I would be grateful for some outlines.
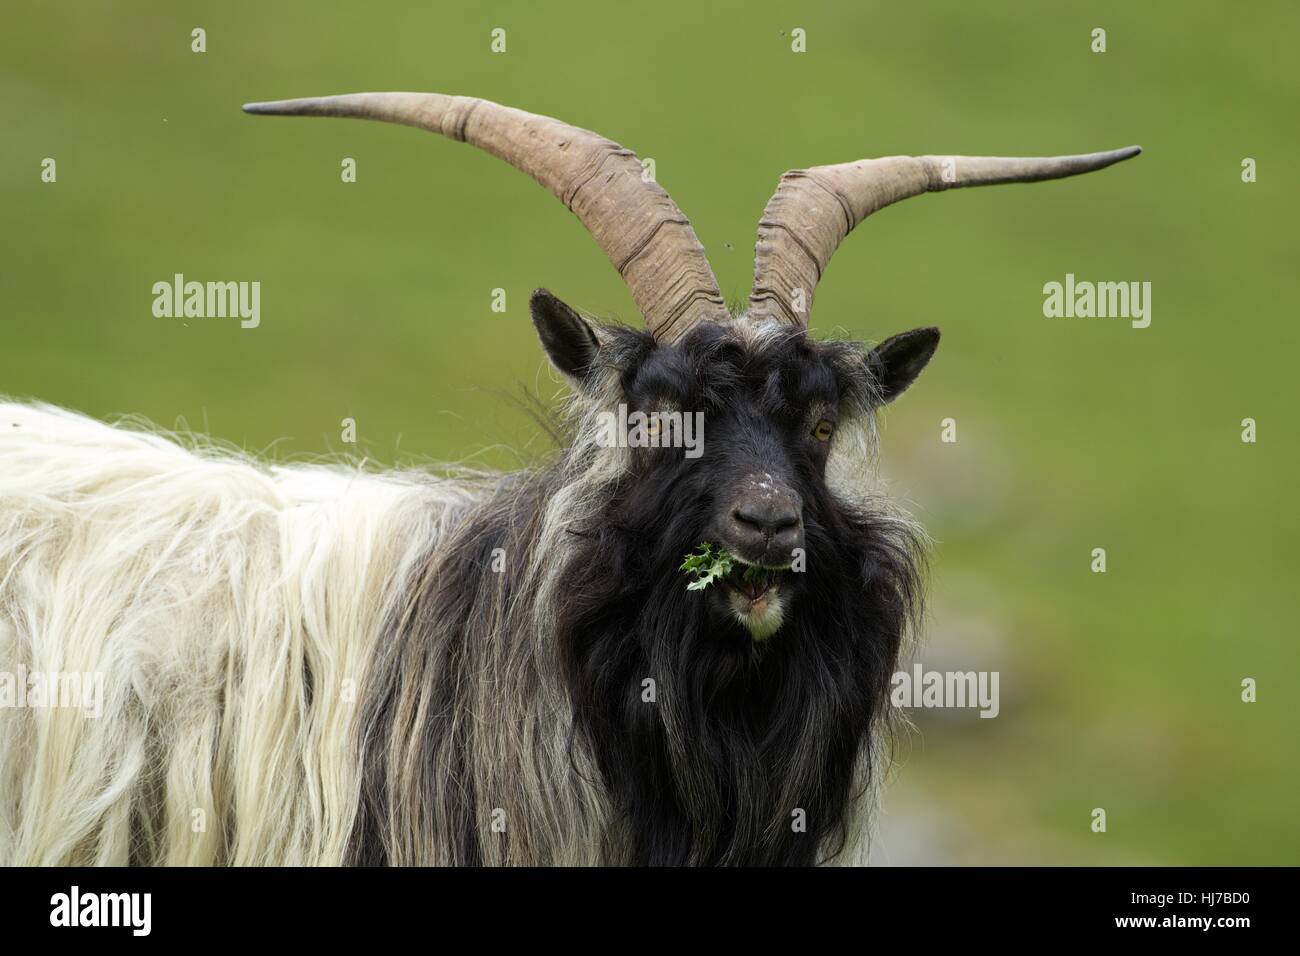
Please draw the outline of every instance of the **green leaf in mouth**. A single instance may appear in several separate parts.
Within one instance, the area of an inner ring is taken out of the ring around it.
[[[735,560],[726,550],[706,541],[687,555],[680,569],[690,575],[692,579],[686,589],[693,591],[703,590],[732,571],[736,564]],[[744,573],[749,574],[748,567]]]

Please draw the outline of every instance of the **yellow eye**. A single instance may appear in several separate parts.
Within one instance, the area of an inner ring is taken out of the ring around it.
[[[645,430],[647,435],[652,438],[656,438],[660,434],[661,428],[661,422],[658,418],[654,418],[646,425]]]
[[[813,430],[812,435],[820,442],[825,442],[829,440],[834,430],[834,423],[825,419],[821,419],[817,424]]]

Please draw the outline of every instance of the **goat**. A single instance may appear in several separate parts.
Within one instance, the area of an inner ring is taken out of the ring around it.
[[[813,292],[838,244],[870,213],[907,197],[953,187],[1050,179],[1096,170],[1138,153],[1138,149],[1041,159],[897,156],[786,172],[761,218],[749,307],[731,315],[691,224],[630,151],[583,129],[483,100],[434,94],[374,93],[246,105],[248,113],[362,117],[411,125],[473,144],[531,175],[577,215],[627,283],[649,331],[590,321],[543,289],[529,305],[546,356],[573,390],[563,414],[566,443],[547,464],[511,475],[371,474],[339,466],[271,466],[227,450],[27,402],[0,403],[0,705],[0,807],[0,864],[806,864],[863,861],[874,785],[888,740],[887,685],[921,604],[925,536],[873,481],[876,411],[908,389],[936,351],[938,329],[916,328],[872,347],[808,335]],[[621,406],[656,430],[658,413],[701,414],[708,436],[696,457],[667,442],[608,441],[608,417]],[[102,680],[95,719],[31,690],[39,675],[84,674]],[[704,543],[720,564],[689,589],[682,558]]]

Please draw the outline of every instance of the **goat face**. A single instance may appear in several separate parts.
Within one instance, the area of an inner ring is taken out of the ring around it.
[[[758,641],[772,636],[809,596],[802,571],[834,560],[852,533],[845,520],[845,506],[828,487],[827,468],[841,418],[860,433],[864,417],[902,392],[924,368],[938,345],[938,329],[920,329],[893,337],[870,351],[852,342],[814,343],[800,330],[743,323],[701,323],[675,345],[656,344],[649,335],[618,328],[595,329],[557,298],[540,289],[531,300],[533,319],[551,362],[580,389],[611,367],[617,370],[619,401],[633,417],[640,412],[656,440],[631,451],[629,475],[606,518],[612,527],[635,530],[641,555],[659,559],[643,572],[682,590],[687,582],[679,570],[683,555],[705,542],[725,550],[735,561],[719,585],[688,597],[709,610],[710,622],[719,633],[735,632],[737,625]],[[689,450],[658,431],[682,421],[698,423]]]

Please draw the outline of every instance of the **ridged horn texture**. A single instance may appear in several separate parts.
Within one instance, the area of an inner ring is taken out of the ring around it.
[[[658,184],[643,178],[643,169],[634,154],[606,138],[550,118],[475,98],[429,93],[388,92],[356,94],[245,104],[244,111],[255,114],[334,116],[373,119],[413,126],[475,145],[533,177],[574,212],[624,279],[653,336],[661,342],[674,342],[701,319],[724,320],[730,317],[703,248],[686,217]]]
[[[814,290],[838,245],[868,215],[895,202],[924,193],[954,188],[1063,178],[1100,169],[1141,153],[1140,147],[1132,146],[1114,151],[1044,158],[1011,158],[951,156],[894,156],[785,172],[760,221],[755,257],[755,274],[747,316],[752,319],[773,318],[797,327],[807,327]]]

